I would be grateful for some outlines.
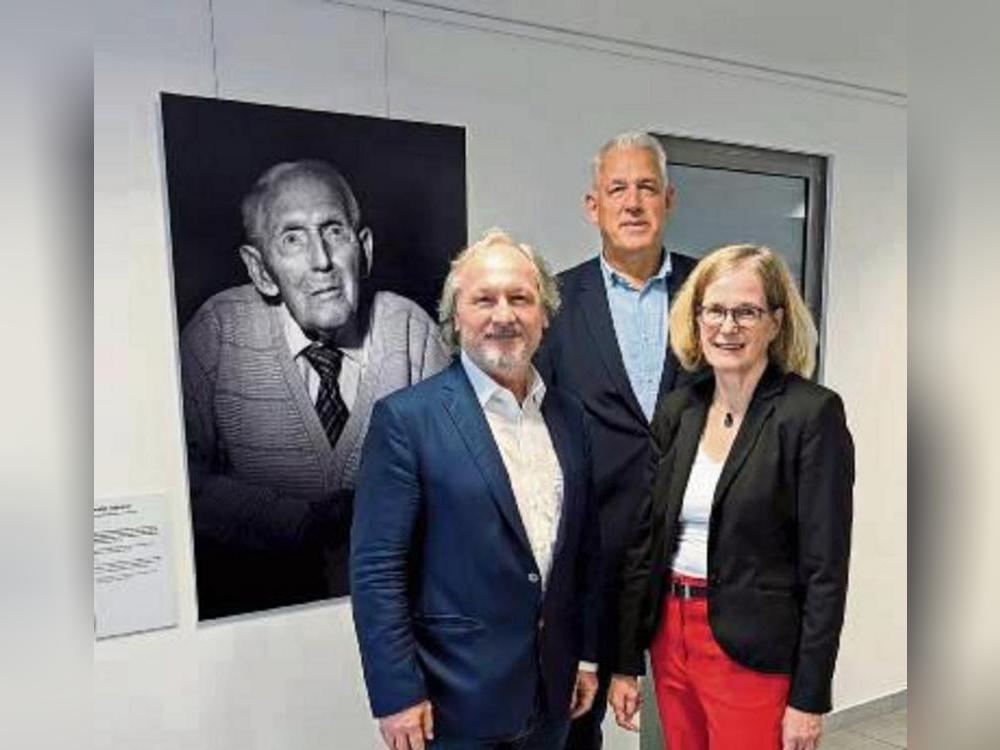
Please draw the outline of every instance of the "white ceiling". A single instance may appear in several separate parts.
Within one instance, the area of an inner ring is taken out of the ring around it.
[[[723,0],[634,0],[630,2],[610,2],[606,0],[433,0],[426,2],[403,0],[404,5],[462,11],[482,17],[516,22],[732,62],[903,95],[907,92],[906,58],[907,0]]]

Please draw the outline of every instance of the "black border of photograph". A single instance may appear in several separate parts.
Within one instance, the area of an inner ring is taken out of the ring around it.
[[[199,618],[204,620],[343,596],[348,593],[347,561],[355,475],[373,401],[444,368],[449,356],[435,325],[437,297],[450,260],[467,242],[465,128],[161,93],[161,115],[195,555]]]

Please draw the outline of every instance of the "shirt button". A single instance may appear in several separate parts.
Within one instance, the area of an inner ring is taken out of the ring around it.
[[[540,618],[538,622],[538,628],[540,631],[544,629],[545,623],[544,618]]]
[[[538,583],[540,581],[540,577],[537,573],[531,572],[533,573],[529,573],[528,578],[529,581],[534,584]]]

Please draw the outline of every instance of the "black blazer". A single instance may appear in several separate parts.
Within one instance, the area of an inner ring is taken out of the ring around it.
[[[713,499],[708,547],[709,619],[712,632],[722,648],[737,662],[759,671],[791,674],[790,706],[821,714],[831,709],[831,685],[845,605],[851,532],[854,449],[839,395],[794,374],[783,374],[771,364],[759,382],[721,474]],[[653,420],[653,482],[642,506],[633,541],[625,556],[619,609],[620,625],[616,671],[625,674],[643,673],[643,653],[656,633],[666,584],[678,542],[682,501],[713,393],[714,379],[710,371],[692,384],[669,395]]]
[[[595,257],[558,275],[563,306],[546,332],[535,363],[545,382],[570,391],[580,398],[587,412],[594,459],[593,478],[599,510],[602,542],[603,575],[610,592],[615,590],[623,552],[630,538],[636,510],[648,487],[647,476],[650,454],[650,426],[631,387],[614,330],[599,258]],[[689,379],[668,346],[658,392],[658,403],[679,384]],[[668,279],[668,294],[672,302],[697,259],[671,252],[671,273]],[[610,660],[615,640],[615,621],[608,617],[602,629],[603,661]]]

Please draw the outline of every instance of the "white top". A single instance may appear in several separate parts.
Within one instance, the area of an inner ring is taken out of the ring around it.
[[[306,335],[288,310],[286,305],[281,304],[284,333],[294,361],[304,381],[311,401],[315,404],[319,394],[321,378],[304,353],[313,342]],[[371,340],[371,326],[360,347],[353,348],[347,347],[337,347],[343,355],[338,381],[338,390],[348,410],[352,411],[356,401],[360,382],[366,363]]]
[[[483,410],[506,469],[521,518],[540,574],[543,591],[552,567],[553,554],[563,502],[563,476],[548,430],[541,413],[541,406],[546,390],[545,384],[532,366],[528,393],[522,405],[518,404],[516,397],[479,368],[463,351],[461,361]]]
[[[711,460],[699,443],[698,451],[690,472],[680,514],[680,539],[672,567],[675,572],[694,577],[707,578],[709,524],[714,494],[724,463]]]

